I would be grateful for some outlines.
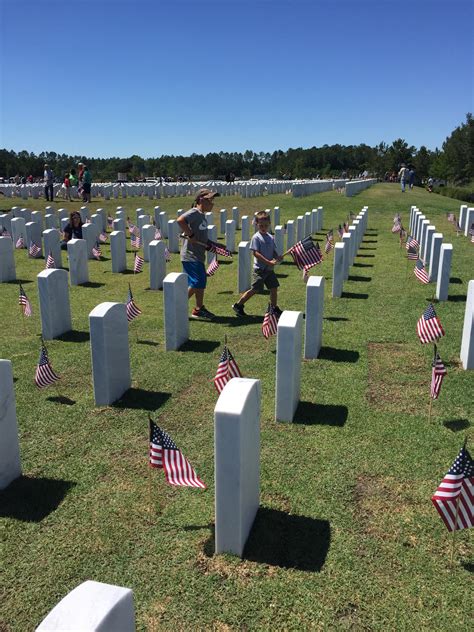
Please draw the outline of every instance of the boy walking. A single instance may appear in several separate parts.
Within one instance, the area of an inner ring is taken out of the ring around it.
[[[207,221],[205,213],[212,210],[214,197],[220,194],[202,187],[197,193],[192,209],[182,214],[177,220],[179,226],[185,237],[180,253],[183,270],[188,276],[188,298],[194,295],[196,305],[191,314],[191,318],[211,320],[216,316],[204,307],[203,303],[207,277],[204,263],[205,259],[207,238]]]
[[[274,238],[268,232],[270,225],[270,220],[268,214],[264,211],[256,213],[256,219],[257,231],[252,238],[250,245],[250,250],[252,250],[254,255],[254,263],[252,283],[251,288],[242,294],[240,298],[232,307],[237,316],[242,317],[246,316],[243,305],[253,296],[257,293],[262,292],[264,286],[270,290],[270,303],[278,318],[282,313],[277,304],[277,290],[279,283],[273,268],[275,264],[282,260],[282,257],[276,252]]]

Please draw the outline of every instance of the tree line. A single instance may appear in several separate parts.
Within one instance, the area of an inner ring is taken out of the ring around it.
[[[35,178],[42,176],[45,163],[49,164],[59,178],[80,161],[88,165],[95,181],[114,181],[119,173],[126,173],[130,180],[152,177],[187,178],[199,176],[216,179],[232,174],[236,177],[247,178],[260,175],[278,178],[296,178],[356,176],[365,171],[382,179],[399,170],[401,163],[413,166],[419,181],[431,176],[445,180],[454,185],[463,185],[474,179],[474,122],[471,113],[467,113],[465,122],[456,128],[444,142],[441,149],[430,150],[423,146],[417,149],[399,137],[390,145],[382,142],[373,148],[365,144],[345,146],[338,144],[307,148],[291,148],[285,151],[279,150],[269,153],[248,150],[243,153],[235,152],[212,152],[205,155],[194,153],[188,156],[163,155],[159,157],[145,159],[139,156],[102,158],[44,152],[37,155],[25,150],[18,152],[5,149],[0,149],[0,176],[6,178],[31,175]]]

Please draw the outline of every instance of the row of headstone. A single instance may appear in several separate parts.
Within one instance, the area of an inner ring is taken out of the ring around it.
[[[342,296],[344,281],[348,280],[349,276],[349,269],[354,263],[368,225],[368,207],[364,207],[349,227],[347,232],[342,235],[342,241],[335,244],[334,253],[332,294],[333,298],[339,298]]]
[[[459,215],[459,225],[465,236],[469,236],[469,231],[474,224],[474,207],[469,207],[466,205],[461,205]]]
[[[439,301],[446,301],[448,298],[453,248],[452,244],[443,243],[443,233],[436,232],[436,228],[416,206],[412,206],[410,210],[409,225],[410,235],[414,237],[419,243],[419,257],[428,268],[430,282],[436,282],[435,298]]]
[[[369,179],[347,181],[345,184],[345,194],[348,198],[357,194],[361,191],[377,183],[377,178]]]

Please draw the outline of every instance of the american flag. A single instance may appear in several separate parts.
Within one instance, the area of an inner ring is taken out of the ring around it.
[[[90,218],[86,216],[85,221],[84,219],[84,224],[82,225],[86,225],[91,224],[91,220]]]
[[[162,236],[160,231],[157,227],[155,230],[154,240],[162,240]]]
[[[16,242],[15,247],[17,249],[23,249],[25,246],[23,237],[20,235]]]
[[[163,469],[168,483],[172,485],[201,488],[206,490],[206,486],[198,476],[190,464],[167,433],[158,426],[150,419],[150,437],[149,460],[151,467]]]
[[[410,235],[407,237],[406,246],[407,251],[408,249],[409,248],[418,248],[419,246],[419,244],[417,240]]]
[[[447,220],[450,222],[455,222],[456,219],[454,214],[452,213],[447,213]]]
[[[460,232],[462,230],[461,225],[460,225],[458,220],[456,220],[455,223],[455,227],[457,232]]]
[[[11,239],[11,236],[7,229],[5,228],[3,228],[1,236],[4,237],[10,237]]]
[[[137,253],[135,253],[134,263],[134,267],[133,269],[134,273],[139,273],[142,271],[144,263],[144,259]]]
[[[46,261],[46,269],[52,269],[56,268],[56,266],[55,261],[52,255],[51,251],[49,251]]]
[[[99,234],[99,238],[100,242],[104,243],[107,242],[108,237],[106,233],[103,231]]]
[[[436,314],[432,304],[429,304],[417,323],[417,334],[422,344],[433,342],[445,335],[445,332]]]
[[[132,294],[130,284],[128,294],[126,306],[127,319],[129,322],[133,320],[142,313],[135,303]]]
[[[301,241],[294,245],[289,251],[294,261],[299,269],[304,271],[305,275],[310,268],[322,262],[323,258],[318,242],[314,243],[311,236],[307,236]]]
[[[471,237],[471,243],[474,243],[474,222],[471,226],[471,227],[468,232]]]
[[[266,311],[262,325],[262,332],[263,336],[267,339],[272,335],[277,334],[278,319],[277,314],[273,306],[270,303]]]
[[[41,248],[39,247],[32,241],[29,248],[28,253],[30,257],[36,258],[41,251]]]
[[[96,245],[92,247],[92,255],[98,260],[102,259],[101,258],[101,251],[100,246],[98,242],[96,242]]]
[[[436,350],[436,344],[434,347],[434,358],[432,364],[432,376],[430,394],[432,399],[437,399],[441,388],[442,382],[447,372],[446,368]]]
[[[217,259],[217,255],[216,255],[211,262],[207,269],[206,274],[208,276],[213,276],[218,269],[219,268],[219,264]]]
[[[340,224],[337,230],[339,236],[341,239],[344,233],[344,230]]]
[[[326,239],[325,249],[325,253],[328,254],[334,248],[334,244],[333,243],[330,239]]]
[[[429,283],[429,278],[422,261],[419,259],[417,259],[414,269],[414,273],[415,275],[422,283],[427,284]]]
[[[216,375],[213,381],[218,392],[220,393],[229,380],[235,377],[243,377],[236,362],[231,353],[225,345],[224,349],[220,357],[217,369]]]
[[[165,245],[164,254],[165,260],[166,262],[170,262],[171,260],[171,255],[169,250]]]
[[[109,227],[112,227],[113,225],[114,218],[112,216],[108,215],[107,219],[107,223]]]
[[[348,233],[349,231],[349,225],[346,223],[344,223],[343,226],[344,233]]]
[[[450,532],[473,527],[474,523],[474,462],[464,445],[450,469],[441,482],[431,499],[436,509]]]
[[[416,249],[417,248],[409,247],[407,250],[407,258],[410,260],[417,260],[418,258],[418,253]]]
[[[61,378],[57,375],[53,370],[49,361],[46,348],[43,343],[35,375],[35,383],[38,388],[43,388],[52,384]]]
[[[30,302],[21,284],[20,283],[19,294],[19,303],[22,307],[23,312],[24,316],[29,317],[32,315],[32,311]]]
[[[207,251],[226,257],[232,257],[232,253],[223,245],[208,239],[207,241],[206,248]]]
[[[398,213],[394,216],[393,221],[394,224],[401,221],[401,217],[399,213]]]
[[[139,235],[135,235],[134,233],[132,234],[131,235],[131,247],[137,248],[137,249],[141,247],[141,238]]]
[[[397,223],[392,227],[391,232],[394,233],[400,232],[402,228],[400,223]]]

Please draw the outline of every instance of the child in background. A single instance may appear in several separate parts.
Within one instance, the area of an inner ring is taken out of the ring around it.
[[[277,290],[279,283],[273,268],[275,264],[282,260],[282,257],[276,252],[274,238],[269,234],[270,222],[269,215],[264,211],[256,213],[256,225],[258,230],[252,238],[250,245],[250,250],[252,250],[254,255],[254,261],[253,276],[251,288],[242,294],[240,298],[232,307],[237,316],[242,317],[246,316],[243,306],[249,299],[257,293],[262,292],[264,286],[270,290],[270,303],[278,317],[282,314],[277,304]]]

